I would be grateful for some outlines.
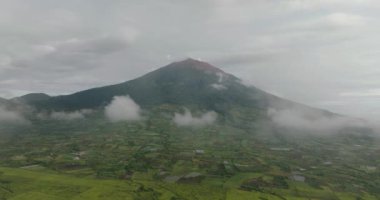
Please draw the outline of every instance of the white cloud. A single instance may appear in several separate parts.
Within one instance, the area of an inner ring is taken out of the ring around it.
[[[268,115],[273,122],[278,126],[283,127],[301,130],[307,131],[311,131],[316,134],[326,134],[338,131],[343,128],[352,127],[365,127],[365,123],[361,120],[340,116],[329,116],[319,111],[315,111],[307,110],[299,108],[293,108],[281,109],[270,108],[268,111]]]
[[[217,90],[226,90],[227,88],[227,87],[221,84],[211,84],[211,88],[212,87]]]
[[[224,80],[228,77],[225,77],[228,75],[221,72],[217,72],[215,75],[217,76],[217,83],[211,84],[210,86],[215,89],[218,90],[224,90],[229,89],[224,85],[223,84]]]
[[[218,83],[222,83],[225,78],[225,74],[224,74],[221,72],[217,72],[216,74],[218,78]]]
[[[181,114],[182,113],[175,113],[173,120],[174,123],[178,126],[187,126],[200,127],[212,124],[216,121],[217,117],[217,113],[216,113],[213,111],[209,111],[200,115],[199,117],[193,116],[193,114],[187,109],[185,109],[185,113]]]
[[[124,121],[133,121],[140,120],[142,119],[140,106],[132,99],[128,96],[115,96],[111,102],[110,104],[105,107],[105,114],[108,119],[113,122]]]

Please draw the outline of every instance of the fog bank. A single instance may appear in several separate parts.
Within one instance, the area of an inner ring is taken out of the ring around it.
[[[0,106],[0,123],[11,123],[24,124],[29,122],[23,117],[23,116],[20,112],[7,109],[7,108]]]
[[[366,127],[366,122],[356,119],[340,116],[332,116],[325,114],[322,112],[313,112],[309,110],[305,110],[296,108],[284,109],[280,109],[270,108],[267,113],[269,118],[278,126],[282,127],[295,129],[299,130],[312,131],[318,134],[335,132],[340,130],[344,128],[355,127]]]

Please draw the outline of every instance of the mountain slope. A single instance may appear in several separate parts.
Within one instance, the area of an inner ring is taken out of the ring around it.
[[[191,59],[186,60],[172,63],[147,74],[139,78],[118,84],[86,90],[69,95],[50,97],[40,94],[27,95],[21,98],[27,100],[29,104],[34,106],[41,110],[63,110],[70,111],[82,109],[95,109],[103,107],[109,103],[114,96],[128,95],[138,103],[141,107],[149,107],[167,104],[213,110],[220,113],[228,112],[233,107],[248,108],[252,108],[266,112],[268,108],[284,109],[289,108],[295,108],[332,117],[334,114],[329,112],[313,108],[277,97],[252,86],[247,86],[241,83],[240,79],[217,68],[207,63]]]
[[[205,108],[216,108],[231,105],[237,105],[246,106],[259,105],[265,93],[255,88],[250,88],[241,84],[239,79],[216,68],[206,63],[190,59],[184,61],[173,63],[136,79],[119,84],[82,91],[71,95],[59,96],[30,103],[41,109],[70,110],[74,110],[86,108],[97,108],[108,104],[114,96],[129,95],[139,104],[144,107],[165,104],[188,105],[196,105]]]

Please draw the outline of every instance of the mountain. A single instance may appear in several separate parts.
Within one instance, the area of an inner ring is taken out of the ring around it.
[[[34,104],[35,102],[44,101],[48,100],[50,97],[49,95],[42,93],[32,93],[25,95],[11,99],[11,101],[19,103]]]
[[[269,107],[280,109],[296,107],[313,113],[317,112],[327,116],[335,114],[325,111],[316,109],[280,98],[265,92],[253,86],[247,86],[243,84],[241,80],[233,75],[227,73],[218,68],[207,63],[192,59],[188,59],[180,62],[175,62],[151,72],[139,78],[118,84],[86,90],[69,95],[50,97],[44,94],[31,94],[17,98],[34,106],[40,110],[60,110],[71,111],[83,109],[97,109],[105,106],[111,101],[114,96],[128,95],[133,99],[141,106],[147,108],[164,104],[183,106],[197,107],[203,109],[213,110],[220,113],[228,112],[233,107],[250,108],[266,112]]]
[[[256,102],[252,101],[254,95],[261,96],[265,94],[261,91],[253,88],[249,88],[241,84],[239,79],[207,63],[191,59],[176,62],[149,73],[139,78],[118,84],[86,90],[69,95],[58,96],[29,103],[41,109],[68,110],[76,110],[86,108],[98,108],[106,105],[111,101],[114,96],[127,95],[131,96],[138,104],[144,107],[154,106],[164,104],[189,105],[198,105],[205,108],[216,108],[225,105],[232,104],[236,104],[244,106],[249,106]]]
[[[357,122],[344,119],[333,113],[293,102],[270,94],[255,87],[244,85],[240,79],[205,62],[189,59],[165,66],[136,79],[119,84],[86,90],[69,95],[50,97],[44,94],[30,94],[7,101],[18,105],[12,107],[0,108],[0,199],[15,199],[36,194],[41,199],[48,197],[52,199],[77,199],[95,196],[103,196],[108,199],[309,199],[380,199],[380,175],[378,157],[380,150],[380,139],[372,129],[365,127],[353,127]],[[122,98],[105,108],[115,96],[129,95],[142,109]],[[55,186],[46,190],[46,186],[54,180]],[[32,181],[38,185],[31,187],[25,180]],[[99,194],[99,187],[106,188]],[[82,182],[78,190],[77,182]],[[79,110],[88,108],[93,110]]]

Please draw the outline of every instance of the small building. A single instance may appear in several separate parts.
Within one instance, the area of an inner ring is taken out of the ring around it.
[[[294,174],[290,176],[290,179],[298,182],[305,182],[306,178],[304,176],[296,174]]]
[[[298,172],[292,172],[292,173],[289,177],[289,179],[295,181],[300,182],[304,182],[306,181],[306,177],[303,176],[302,173]]]
[[[200,155],[205,153],[205,151],[203,150],[201,150],[197,149],[199,150],[194,150],[195,153]]]
[[[271,148],[270,149],[270,150],[275,151],[288,151],[292,150],[289,148],[275,147]]]

